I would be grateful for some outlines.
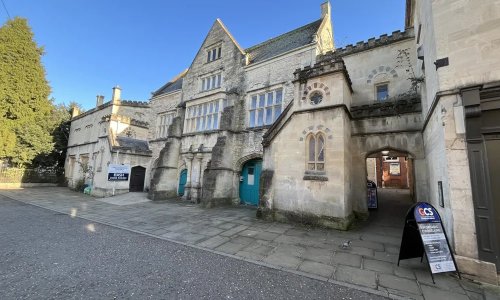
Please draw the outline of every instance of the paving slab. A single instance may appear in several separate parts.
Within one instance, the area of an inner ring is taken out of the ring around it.
[[[263,259],[263,262],[268,263],[274,265],[281,266],[286,268],[295,270],[302,261],[301,259],[295,256],[286,255],[277,253],[275,253],[270,255]]]
[[[214,236],[197,244],[198,246],[206,248],[211,249],[215,248],[229,241],[230,240],[228,237],[218,236]]]
[[[420,295],[422,294],[418,285],[415,281],[388,274],[380,273],[378,278],[379,280],[379,285],[390,289],[395,290],[407,292],[411,294]]]
[[[334,266],[324,264],[314,261],[305,260],[300,264],[299,269],[299,270],[307,273],[311,273],[317,275],[328,278],[332,277],[333,274],[335,270]]]
[[[377,288],[376,279],[376,274],[374,271],[366,270],[362,270],[358,268],[351,267],[343,265],[339,265],[336,269],[334,276],[335,279],[341,281],[363,286],[366,286],[372,288]]]
[[[340,264],[348,266],[360,268],[361,264],[362,257],[358,255],[354,254],[340,252],[336,252],[333,257],[332,260],[335,264]]]
[[[363,261],[363,269],[365,269],[387,274],[393,274],[394,270],[394,265],[390,263],[382,261],[364,258]]]
[[[332,259],[334,252],[335,251],[318,248],[308,247],[303,254],[302,257],[304,259],[317,262],[324,264],[331,265],[332,263]]]
[[[469,300],[469,297],[467,295],[450,291],[439,289],[439,288],[426,285],[421,285],[421,288],[425,299],[428,300],[441,300],[445,299],[462,300]]]

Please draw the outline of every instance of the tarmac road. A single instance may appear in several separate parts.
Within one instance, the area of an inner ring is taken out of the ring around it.
[[[0,299],[207,299],[383,299],[382,297],[357,290],[277,270],[140,234],[58,213],[22,203],[0,196]]]

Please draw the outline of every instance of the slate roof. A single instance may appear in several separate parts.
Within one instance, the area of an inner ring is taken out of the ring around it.
[[[150,150],[147,141],[141,140],[136,139],[128,137],[119,136],[117,137],[116,138],[116,145],[114,145],[114,146],[122,148],[127,148],[132,150],[135,152],[149,152]]]
[[[250,63],[260,62],[308,44],[312,43],[315,35],[321,25],[323,18],[316,21],[291,31],[246,49],[246,51],[250,56]]]
[[[177,90],[181,90],[182,86],[183,79],[188,70],[186,69],[175,77],[170,81],[156,91],[152,93],[153,96],[157,96],[162,94],[166,94]]]

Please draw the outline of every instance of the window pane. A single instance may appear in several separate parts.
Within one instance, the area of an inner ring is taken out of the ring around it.
[[[267,106],[269,106],[273,104],[273,93],[271,92],[272,93],[268,93],[267,96]]]
[[[318,138],[318,161],[324,161],[324,140],[323,136],[320,135]]]
[[[217,87],[220,87],[221,85],[221,80],[222,82],[221,78],[221,74],[218,74],[217,77]]]
[[[259,107],[264,107],[265,101],[265,94],[261,94],[260,96],[259,94]]]
[[[278,105],[274,107],[274,117],[273,122],[276,121],[281,113],[281,105]]]
[[[377,99],[378,101],[382,101],[387,100],[389,95],[388,94],[388,85],[386,84],[382,85],[380,85],[376,87],[377,95]]]
[[[206,90],[210,89],[211,83],[211,78],[210,77],[206,79],[207,85],[206,89],[208,89]]]
[[[252,96],[251,104],[251,108],[254,109],[256,108],[257,102],[257,96]]]
[[[281,104],[282,100],[282,89],[278,89],[276,92],[276,102],[274,103],[278,104]]]
[[[207,53],[208,54],[207,57],[207,62],[210,62],[211,54],[209,50]]]
[[[199,118],[196,118],[196,124],[197,122],[196,126],[196,130],[199,131],[201,130],[201,118],[197,117]]]
[[[219,47],[218,50],[218,58],[221,58],[221,47]]]
[[[250,111],[249,120],[249,127],[254,127],[255,125],[255,110],[251,110],[253,111]]]
[[[223,101],[223,108],[226,108],[228,105],[228,101],[229,100],[225,99]]]
[[[215,103],[211,102],[210,101],[209,108],[209,113],[213,113],[213,104]]]
[[[211,88],[215,88],[216,84],[216,76],[214,76],[216,75],[212,76],[212,83]]]
[[[209,115],[207,118],[207,129],[212,129],[212,115]]]
[[[218,129],[218,115],[216,115],[218,114],[214,115],[213,124],[213,129]]]
[[[259,109],[258,111],[258,115],[257,126],[262,126],[263,124],[263,113],[264,113],[263,109]]]
[[[203,105],[203,115],[206,115],[207,113],[207,108],[208,104],[206,103],[204,104]]]
[[[308,157],[309,161],[315,161],[315,139],[314,137],[310,137],[309,142],[309,155]]]
[[[316,165],[316,170],[319,171],[324,171],[324,165],[323,163],[319,163],[317,164]]]
[[[212,52],[212,60],[215,60],[216,58],[216,53],[217,49],[213,49]]]
[[[308,170],[315,170],[315,164],[313,163],[309,163],[308,166]]]
[[[215,103],[215,111],[216,113],[219,112],[219,100],[216,100]]]
[[[203,91],[205,88],[205,79],[202,79],[202,83],[201,88]]]
[[[200,116],[201,114],[201,107],[199,104],[197,107],[196,105],[197,112],[197,116]]]
[[[273,112],[272,114],[272,107],[266,107],[266,114],[265,121],[266,119],[265,124],[267,125],[272,124],[273,120],[272,119]]]
[[[204,130],[205,128],[205,117],[201,117],[201,129],[199,130]]]

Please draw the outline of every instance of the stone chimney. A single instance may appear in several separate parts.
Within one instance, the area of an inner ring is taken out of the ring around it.
[[[72,108],[72,118],[73,118],[79,115],[80,113],[79,108],[75,106]]]
[[[327,15],[330,16],[331,14],[331,8],[330,1],[327,1],[321,4],[321,18],[323,18]]]
[[[101,95],[97,95],[96,98],[96,107],[98,107],[102,105],[103,105],[104,98],[105,97]]]
[[[113,87],[112,97],[112,101],[114,102],[116,101],[120,101],[121,99],[121,88],[117,85],[118,86]]]

